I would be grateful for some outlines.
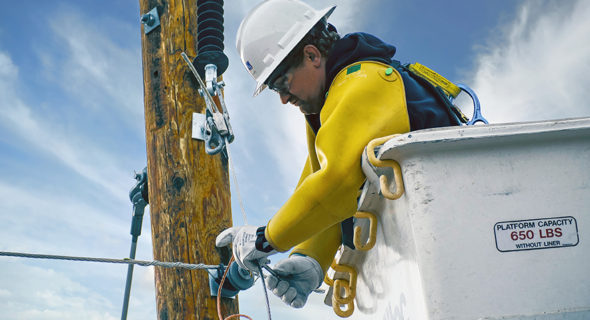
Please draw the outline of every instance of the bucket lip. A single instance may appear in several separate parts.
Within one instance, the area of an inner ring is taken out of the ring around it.
[[[572,136],[590,136],[590,117],[582,117],[551,120],[507,123],[491,124],[487,125],[459,126],[426,129],[409,132],[395,137],[384,143],[378,151],[377,159],[396,159],[404,156],[405,152],[410,150],[415,151],[422,149],[430,151],[434,149],[447,148],[450,143],[466,142],[473,142],[481,147],[482,140],[500,140],[520,138],[534,140],[545,139],[549,136],[561,136],[565,137]]]

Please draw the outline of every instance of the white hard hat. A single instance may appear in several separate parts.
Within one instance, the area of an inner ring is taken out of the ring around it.
[[[265,0],[249,12],[240,25],[237,35],[236,46],[242,62],[257,83],[254,95],[258,94],[266,87],[264,83],[287,55],[321,19],[329,17],[336,6],[329,7],[322,10],[316,10],[304,2],[297,0]]]

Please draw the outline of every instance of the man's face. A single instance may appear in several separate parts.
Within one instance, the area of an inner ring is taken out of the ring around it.
[[[311,114],[317,114],[321,111],[324,101],[323,93],[324,89],[325,73],[325,59],[322,59],[321,55],[315,46],[309,45],[304,48],[304,60],[299,66],[291,68],[278,78],[269,87],[279,93],[282,104],[290,103],[299,108],[302,113],[306,115]]]

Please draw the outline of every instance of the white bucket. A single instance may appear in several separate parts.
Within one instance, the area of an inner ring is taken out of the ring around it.
[[[391,139],[380,148],[377,157],[381,159],[394,159],[402,166],[405,194],[397,200],[386,200],[379,194],[376,174],[384,170],[370,166],[365,156],[363,167],[368,178],[359,203],[359,210],[376,213],[379,222],[376,247],[365,253],[345,253],[341,259],[355,265],[359,273],[356,293],[354,319],[590,319],[590,142],[590,118],[542,122],[444,128],[413,132]],[[360,219],[356,224],[367,225]]]

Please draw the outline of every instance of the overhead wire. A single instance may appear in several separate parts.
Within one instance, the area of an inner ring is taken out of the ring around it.
[[[218,268],[218,265],[194,264],[179,262],[164,262],[155,260],[151,261],[147,261],[124,258],[126,259],[98,258],[73,256],[55,255],[13,252],[8,252],[0,251],[0,256],[18,257],[25,258],[61,260],[88,262],[98,262],[105,263],[122,264],[146,266],[156,266],[170,268],[180,268],[192,270],[201,270],[214,269]]]

